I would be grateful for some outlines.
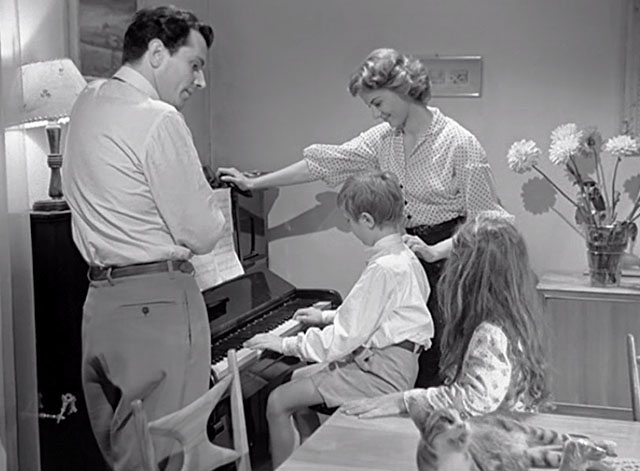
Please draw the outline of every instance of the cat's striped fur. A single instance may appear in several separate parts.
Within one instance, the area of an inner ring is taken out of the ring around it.
[[[561,462],[563,445],[571,437],[551,430],[535,427],[519,421],[516,417],[494,414],[463,420],[455,409],[440,409],[422,417],[411,416],[421,432],[421,437],[417,454],[418,470],[423,471],[497,471],[503,470],[516,471],[528,471],[531,467],[558,468]]]

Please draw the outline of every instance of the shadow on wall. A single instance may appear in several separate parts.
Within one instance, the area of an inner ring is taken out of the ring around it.
[[[534,177],[523,183],[521,194],[525,210],[532,214],[537,215],[552,211],[566,222],[579,236],[584,238],[584,236],[576,227],[576,220],[569,220],[560,212],[554,206],[558,197],[558,192],[548,181],[541,177]],[[623,192],[628,196],[631,201],[635,201],[640,191],[640,175],[635,175],[627,179],[623,184]],[[630,238],[628,252],[625,256],[629,259],[627,265],[640,268],[640,258],[634,255],[635,236]]]
[[[304,235],[334,228],[346,233],[350,231],[349,226],[343,214],[336,206],[336,201],[338,193],[333,191],[324,191],[316,195],[317,204],[311,208],[289,220],[278,225],[269,228],[268,240],[273,241],[289,237]],[[269,214],[279,194],[279,191],[268,191],[265,196],[265,205],[266,213]]]
[[[552,210],[563,217],[554,207],[558,194],[558,192],[548,181],[541,177],[533,177],[523,184],[521,194],[525,210],[535,215],[539,215]],[[632,202],[636,199],[640,191],[640,175],[636,175],[627,179],[623,185],[623,190]]]

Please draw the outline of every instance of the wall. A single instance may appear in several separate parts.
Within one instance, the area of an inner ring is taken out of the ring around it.
[[[349,75],[372,48],[391,47],[414,53],[482,55],[484,63],[482,98],[433,99],[433,103],[475,133],[487,150],[502,201],[526,236],[536,270],[542,272],[553,269],[582,270],[586,266],[583,241],[553,212],[535,216],[525,211],[521,196],[522,186],[532,175],[518,176],[507,169],[505,155],[514,139],[533,138],[546,150],[551,129],[570,120],[582,125],[597,124],[606,138],[618,130],[622,109],[624,0],[564,0],[491,0],[480,2],[472,0],[324,0],[320,2],[309,0],[212,0],[210,10],[218,38],[213,52],[212,129],[214,166],[233,165],[241,169],[274,170],[300,159],[302,148],[314,142],[340,143],[373,124],[369,111],[345,90]],[[300,286],[335,287],[346,293],[365,262],[361,244],[346,231],[333,205],[336,190],[317,183],[281,189],[269,216],[272,232],[271,263],[274,270]],[[562,173],[545,162],[543,167],[564,183]],[[562,200],[555,206],[572,218],[572,211]],[[633,165],[620,169],[630,176]]]
[[[69,41],[73,40],[69,35],[69,9],[61,7],[69,4],[54,0],[20,0],[19,4],[20,26],[23,55],[23,63],[47,60],[53,58],[70,56]],[[48,147],[43,129],[37,128],[26,130],[27,142],[25,156],[27,162],[29,177],[29,201],[32,203],[40,199],[47,199],[50,171],[46,163]],[[202,161],[206,163],[210,161],[210,104],[210,93],[201,92],[183,108],[183,113],[193,135],[195,143]],[[202,18],[208,18],[209,3],[205,1],[191,0],[175,0],[169,3],[177,6],[190,9]],[[168,4],[160,0],[137,0],[140,7]]]
[[[525,211],[521,196],[522,186],[532,175],[518,176],[507,169],[504,156],[515,139],[530,137],[546,150],[549,132],[560,123],[597,124],[606,137],[617,130],[621,114],[624,8],[627,0],[567,0],[563,1],[489,0],[481,3],[470,0],[349,0],[268,0],[203,1],[186,0],[177,3],[193,9],[203,17],[210,17],[216,32],[208,78],[209,89],[188,104],[185,112],[203,161],[247,169],[273,170],[298,160],[302,148],[313,142],[340,143],[373,124],[369,111],[346,91],[347,77],[373,47],[388,46],[415,53],[480,54],[484,61],[484,82],[482,98],[434,99],[433,103],[479,136],[488,153],[504,205],[516,215],[518,225],[526,235],[535,268],[540,272],[555,269],[580,270],[586,266],[581,239],[553,212],[535,216]],[[270,211],[272,268],[298,285],[337,287],[344,293],[355,279],[365,260],[361,244],[350,235],[334,206],[335,190],[318,183],[281,189]],[[25,63],[67,54],[67,16],[54,0],[20,0],[20,11]],[[40,129],[28,131],[25,155],[28,163],[30,200],[46,197],[49,170],[46,166],[46,145]],[[622,175],[638,171],[638,162],[621,168]],[[555,206],[569,216],[572,212],[563,200]],[[562,173],[545,164],[551,174],[562,180]],[[160,4],[160,0],[143,0],[143,5]]]

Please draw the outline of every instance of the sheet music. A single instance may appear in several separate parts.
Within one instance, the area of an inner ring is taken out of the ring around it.
[[[226,221],[224,233],[212,252],[204,255],[194,255],[190,260],[196,269],[195,277],[199,287],[203,291],[232,278],[242,275],[244,271],[234,247],[233,236],[233,221],[230,188],[219,189],[213,190],[215,203],[223,213]]]

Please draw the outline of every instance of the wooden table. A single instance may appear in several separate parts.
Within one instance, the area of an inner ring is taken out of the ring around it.
[[[409,418],[358,419],[335,412],[320,428],[279,467],[277,471],[339,471],[358,470],[379,471],[416,470],[415,457],[419,435],[417,430]],[[618,453],[620,457],[635,458],[640,459],[640,422],[623,421],[548,414],[542,414],[528,419],[531,423],[563,432],[581,433],[594,438],[614,440],[618,445]]]

